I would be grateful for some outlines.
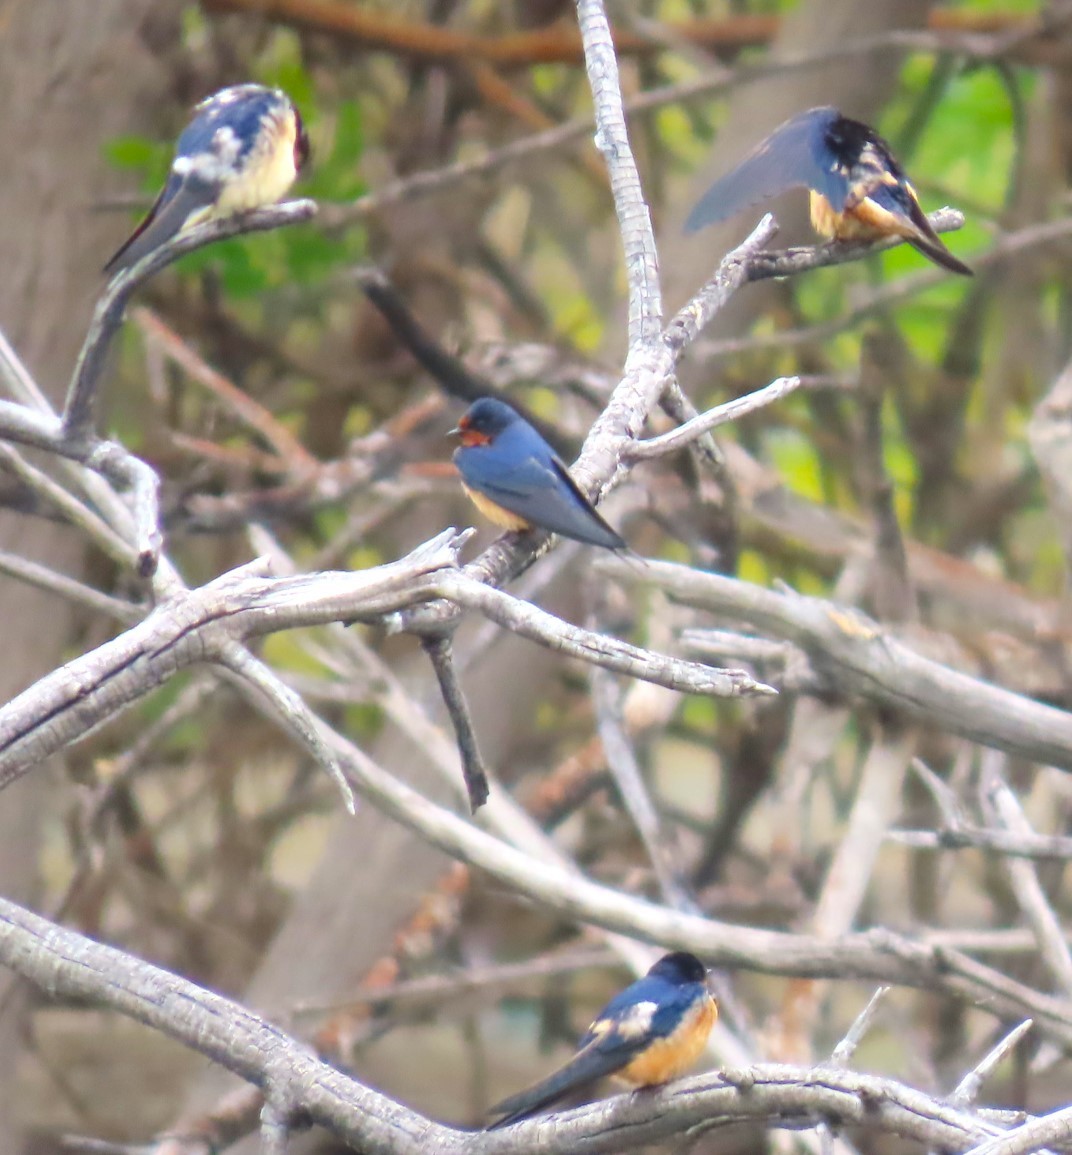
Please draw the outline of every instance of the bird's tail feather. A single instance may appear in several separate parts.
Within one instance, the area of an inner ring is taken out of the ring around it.
[[[924,236],[909,239],[909,243],[925,256],[951,272],[968,276],[974,276],[972,268],[960,260],[936,237],[932,238]]]
[[[503,1116],[488,1126],[488,1130],[500,1128],[521,1120],[551,1105],[571,1092],[582,1088],[622,1067],[629,1056],[610,1056],[593,1046],[591,1050],[583,1051],[563,1067],[535,1085],[498,1103],[488,1113]]]

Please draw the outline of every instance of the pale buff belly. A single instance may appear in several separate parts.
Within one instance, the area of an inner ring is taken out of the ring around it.
[[[263,154],[251,157],[242,179],[229,185],[222,190],[216,208],[218,215],[225,215],[247,211],[259,207],[276,203],[287,193],[297,177],[294,156],[296,126],[292,116],[287,118],[285,129],[273,147],[265,150]]]
[[[482,494],[471,488],[463,482],[463,489],[476,507],[487,519],[497,526],[516,532],[523,531],[531,528],[530,523],[525,519],[507,510]]]

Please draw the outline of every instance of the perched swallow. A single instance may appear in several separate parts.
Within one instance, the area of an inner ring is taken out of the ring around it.
[[[811,221],[821,235],[841,240],[860,241],[889,236],[899,236],[936,263],[957,274],[972,275],[972,269],[954,256],[935,232],[921,208],[916,193],[886,142],[865,124],[843,116],[836,108],[826,106],[811,109],[783,123],[737,166],[712,185],[689,214],[685,227],[687,233],[732,216],[742,209],[794,187],[805,186],[811,190]]]
[[[504,1116],[491,1125],[491,1129],[508,1125],[536,1113],[572,1092],[610,1074],[634,1088],[661,1085],[683,1074],[697,1059],[705,1046],[717,1016],[717,1007],[708,990],[704,965],[690,952],[674,952],[661,957],[646,974],[611,1000],[595,1019],[580,1042],[577,1054],[564,1066],[533,1087],[498,1103],[489,1113]]]
[[[567,468],[542,436],[510,406],[491,397],[475,401],[451,432],[459,436],[462,444],[452,454],[465,490],[478,509],[495,524],[515,532],[541,527],[581,542],[614,550],[628,549],[626,541],[606,523],[572,478]]]
[[[309,157],[309,142],[298,110],[282,90],[247,84],[226,88],[198,103],[191,121],[179,137],[167,182],[148,214],[103,268],[106,273],[127,268],[184,229],[211,219],[225,217],[278,202],[291,186]]]

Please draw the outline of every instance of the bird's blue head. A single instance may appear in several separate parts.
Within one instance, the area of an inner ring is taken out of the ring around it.
[[[691,983],[705,983],[707,974],[706,969],[700,960],[690,952],[678,951],[663,956],[649,969],[648,976],[660,978],[676,985],[683,985]]]
[[[452,431],[460,437],[463,446],[467,447],[490,444],[508,428],[523,420],[515,410],[505,403],[493,398],[481,398],[470,407],[459,421],[456,429]]]

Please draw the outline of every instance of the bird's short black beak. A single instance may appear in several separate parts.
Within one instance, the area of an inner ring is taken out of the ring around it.
[[[461,436],[463,430],[458,426],[456,426],[450,430],[449,430],[445,436],[449,437],[456,436]]]

